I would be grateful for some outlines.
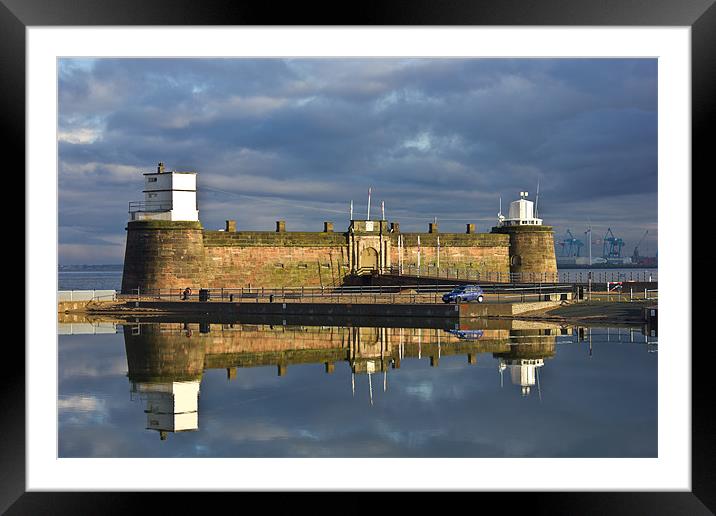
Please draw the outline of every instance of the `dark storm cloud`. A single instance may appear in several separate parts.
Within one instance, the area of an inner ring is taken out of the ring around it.
[[[364,214],[367,186],[373,186],[374,211],[384,199],[388,218],[398,219],[406,230],[421,230],[436,215],[443,231],[462,231],[466,222],[475,221],[483,232],[494,223],[500,195],[505,206],[523,189],[534,195],[540,181],[540,213],[560,237],[568,227],[580,233],[589,222],[598,232],[610,227],[629,243],[636,243],[646,228],[655,240],[657,215],[657,62],[653,59],[106,59],[98,60],[61,60],[59,76],[60,262],[122,261],[126,203],[141,197],[141,174],[163,159],[170,168],[199,171],[201,220],[207,228],[220,227],[225,218],[237,218],[242,229],[270,229],[272,221],[285,217],[292,230],[319,230],[323,220],[334,220],[338,230],[347,226],[349,200],[354,199],[356,215]]]

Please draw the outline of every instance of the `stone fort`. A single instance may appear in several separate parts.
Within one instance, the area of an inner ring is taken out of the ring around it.
[[[144,201],[129,203],[129,216],[121,293],[151,292],[157,289],[271,287],[336,286],[361,276],[387,273],[443,277],[446,271],[463,271],[463,277],[479,278],[482,282],[538,281],[554,282],[558,279],[552,227],[544,225],[534,212],[534,203],[526,199],[526,192],[510,204],[508,216],[498,215],[497,225],[488,233],[476,232],[474,223],[466,223],[465,233],[439,233],[438,223],[430,223],[426,232],[401,232],[399,223],[382,220],[350,220],[346,231],[334,231],[334,222],[324,221],[323,231],[309,232],[288,231],[286,221],[278,220],[273,231],[238,231],[236,221],[227,220],[224,230],[206,230],[201,225],[196,197],[197,181],[195,172],[166,171],[160,162],[156,171],[144,174]]]

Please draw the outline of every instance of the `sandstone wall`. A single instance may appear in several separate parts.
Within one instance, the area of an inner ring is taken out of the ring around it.
[[[204,281],[205,262],[204,255],[203,232],[199,222],[155,221],[133,221],[128,223],[122,285],[122,293],[136,293],[136,289],[140,287],[140,293],[153,291],[157,289],[181,289],[189,287],[197,291]]]
[[[552,282],[557,281],[557,269],[552,226],[506,226],[492,229],[493,233],[509,235],[510,255],[510,272],[515,273],[521,273],[521,281],[537,281]]]
[[[428,275],[434,274],[437,268],[437,240],[439,235],[440,243],[439,258],[441,275],[448,269],[457,269],[468,272],[472,275],[478,273],[486,278],[490,276],[497,281],[499,275],[507,278],[510,271],[509,246],[509,235],[474,233],[470,234],[448,233],[439,234],[433,233],[403,233],[403,270],[417,266],[418,247],[416,238],[420,235],[420,260],[422,273]],[[397,266],[399,262],[399,252],[397,242],[397,235],[393,235],[391,250],[391,262],[393,266]]]
[[[205,285],[209,288],[221,288],[303,286],[328,286],[341,283],[343,276],[349,272],[347,237],[344,233],[292,232],[233,232],[204,231],[205,259]]]

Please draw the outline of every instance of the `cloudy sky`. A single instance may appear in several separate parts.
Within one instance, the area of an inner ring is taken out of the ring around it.
[[[639,253],[655,255],[657,240],[657,60],[649,59],[380,59],[61,59],[59,65],[59,264],[122,263],[128,202],[142,199],[143,172],[153,171],[160,160],[170,169],[198,171],[200,219],[207,230],[223,227],[225,219],[236,219],[240,230],[274,230],[276,220],[286,219],[288,231],[322,231],[322,221],[333,221],[338,232],[346,229],[351,198],[356,219],[366,215],[368,187],[372,187],[372,218],[379,215],[380,200],[385,202],[387,220],[399,221],[404,231],[424,230],[436,216],[442,231],[464,232],[466,222],[476,223],[479,231],[487,231],[495,223],[500,195],[505,206],[525,189],[533,199],[539,182],[539,215],[555,229],[555,241],[563,238],[567,229],[586,242],[583,232],[591,222],[596,243],[610,226],[617,237],[624,238],[628,256],[647,229],[649,233]]]

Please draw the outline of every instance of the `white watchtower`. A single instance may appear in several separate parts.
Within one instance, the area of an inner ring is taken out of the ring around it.
[[[508,226],[529,225],[542,225],[542,219],[536,218],[536,214],[534,208],[534,203],[526,199],[528,192],[520,192],[520,199],[510,203],[508,217],[506,218],[501,214],[501,208],[498,217],[498,227]]]
[[[498,369],[501,375],[503,370],[509,367],[512,384],[521,386],[521,393],[524,397],[530,394],[532,387],[534,387],[538,378],[538,369],[544,366],[544,361],[542,358],[532,359],[505,359],[499,358]]]
[[[193,431],[198,429],[198,414],[199,380],[191,381],[152,383],[141,382],[133,385],[133,392],[139,393],[140,399],[146,400],[147,429],[159,431],[161,440],[165,440],[167,432]]]
[[[144,201],[129,202],[130,221],[149,220],[184,221],[199,221],[196,193],[196,172],[165,171],[164,164],[160,162],[155,173],[145,173]]]

